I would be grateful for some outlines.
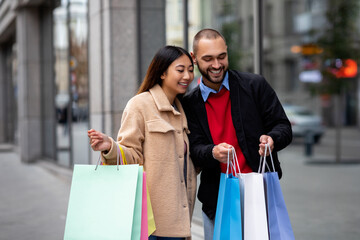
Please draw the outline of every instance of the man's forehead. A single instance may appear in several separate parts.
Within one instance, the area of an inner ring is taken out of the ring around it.
[[[203,38],[199,40],[198,45],[197,55],[203,55],[216,56],[220,54],[228,52],[227,51],[227,47],[223,39],[219,37],[220,38],[212,39]]]

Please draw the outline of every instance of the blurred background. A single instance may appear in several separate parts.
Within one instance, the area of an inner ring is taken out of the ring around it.
[[[288,158],[300,160],[295,162],[280,159],[290,169],[283,175],[297,176],[299,167],[307,173],[312,173],[314,165],[339,170],[334,173],[349,176],[348,169],[359,169],[360,125],[360,79],[358,71],[360,56],[360,0],[114,0],[0,0],[0,157],[5,167],[1,169],[2,181],[7,187],[2,187],[1,198],[9,204],[22,195],[18,192],[8,193],[15,185],[21,189],[35,181],[36,175],[24,177],[35,166],[50,169],[44,177],[54,181],[61,176],[63,193],[54,199],[62,199],[59,208],[59,232],[63,231],[72,170],[74,164],[93,164],[99,155],[91,151],[87,140],[87,129],[94,128],[115,137],[119,128],[121,116],[127,102],[136,92],[156,51],[165,44],[182,46],[191,52],[193,36],[202,28],[215,28],[225,36],[228,46],[230,68],[262,74],[276,91],[293,126],[294,141],[282,154]],[[308,215],[297,218],[296,212],[303,213],[292,190],[304,180],[300,177],[284,181],[284,195],[294,203],[292,221],[304,223]],[[301,230],[295,226],[296,237],[302,239],[346,239],[360,239],[359,229],[344,230],[339,233],[350,232],[349,238],[336,238],[336,234],[323,235],[315,231],[313,235],[302,235],[310,230],[303,226]],[[14,233],[8,219],[15,213],[5,204],[0,218],[0,239],[22,239],[1,236],[8,229],[8,236]],[[354,203],[351,221],[354,226],[360,224],[360,206]],[[358,186],[345,194],[353,199],[360,199],[360,190]],[[349,184],[359,185],[360,179],[358,172],[351,172]],[[314,194],[320,189],[325,189],[331,181],[325,181],[323,185],[312,185]],[[201,227],[199,204],[194,217]],[[197,71],[191,87],[197,85],[200,75]],[[318,170],[307,180],[317,181]],[[39,238],[40,232],[36,239],[57,239],[63,237]],[[49,220],[44,212],[43,224]],[[30,211],[29,216],[38,212]],[[44,189],[40,183],[37,187]]]

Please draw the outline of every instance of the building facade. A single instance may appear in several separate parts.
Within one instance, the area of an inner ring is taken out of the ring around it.
[[[33,1],[27,0],[18,1],[2,0],[0,7],[0,82],[0,95],[1,99],[0,110],[0,142],[6,142],[15,143],[18,147],[19,152],[23,161],[30,162],[40,158],[47,158],[54,159],[56,154],[55,143],[55,110],[53,106],[54,98],[53,99],[54,90],[52,81],[54,73],[53,71],[54,61],[52,47],[52,12],[58,1]]]
[[[76,163],[88,163],[97,159],[98,155],[91,156],[87,136],[87,129],[92,128],[102,131],[112,136],[116,135],[119,127],[121,115],[126,103],[135,93],[155,52],[166,43],[165,36],[165,2],[161,0],[155,1],[139,0],[135,1],[117,0],[64,0],[60,1],[42,0],[2,0],[0,6],[0,142],[14,144],[19,151],[22,161],[31,162],[41,159],[46,159],[70,168]]]
[[[23,162],[31,162],[40,159],[47,159],[65,167],[71,167],[77,163],[94,163],[100,155],[90,150],[87,137],[87,129],[93,128],[115,137],[119,128],[121,116],[127,102],[136,92],[145,74],[147,67],[156,51],[166,44],[178,45],[192,50],[192,39],[198,30],[209,27],[219,30],[227,39],[230,67],[243,71],[254,72],[256,63],[260,58],[261,72],[276,91],[282,103],[307,106],[324,117],[325,123],[332,126],[334,117],[333,100],[325,97],[314,97],[309,94],[309,82],[319,81],[315,75],[303,75],[313,67],[320,52],[308,47],[313,45],[327,23],[325,18],[329,0],[197,0],[56,0],[1,0],[0,5],[0,143],[10,143],[16,146]],[[360,79],[358,74],[349,80],[350,88],[342,97],[343,125],[360,126]],[[256,36],[260,36],[261,50],[258,57],[256,53]],[[357,19],[360,33],[360,13]],[[352,44],[360,46],[360,41]],[[197,84],[198,74],[193,84]]]

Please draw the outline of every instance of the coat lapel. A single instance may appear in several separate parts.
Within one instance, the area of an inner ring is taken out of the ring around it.
[[[174,115],[180,115],[180,113],[175,110],[171,105],[166,95],[162,89],[160,85],[157,84],[149,90],[159,111],[168,111],[173,112]]]

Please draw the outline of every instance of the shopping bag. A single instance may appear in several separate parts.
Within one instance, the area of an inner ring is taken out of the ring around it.
[[[151,203],[149,193],[148,188],[146,188],[147,192],[147,208],[148,224],[148,236],[150,236],[156,229],[156,227],[153,212]]]
[[[244,240],[269,240],[268,233],[267,217],[265,201],[264,186],[262,174],[254,172],[252,173],[243,174],[244,184]]]
[[[241,174],[243,179],[244,187],[244,240],[269,240],[268,229],[267,216],[265,198],[265,191],[264,187],[263,176],[260,171],[264,170],[264,166],[261,170],[259,167],[259,171],[245,174]]]
[[[133,224],[136,196],[139,174],[139,165],[126,165],[122,166],[108,165],[98,166],[96,171],[93,165],[75,165],[74,167],[68,207],[65,228],[64,239],[74,239],[79,240],[84,239],[89,240],[94,239],[124,239],[128,240],[132,239]]]
[[[64,239],[74,239],[78,240],[83,239],[113,239],[136,240],[140,239],[141,230],[141,226],[143,179],[143,168],[135,164],[133,165],[119,166],[121,158],[120,149],[116,149],[118,150],[116,166],[108,165],[99,165],[99,160],[95,168],[93,165],[75,165],[74,168],[64,235]]]
[[[138,178],[136,191],[135,204],[133,216],[132,234],[131,239],[132,240],[139,240],[141,236],[142,216],[143,196],[142,198],[143,192],[143,167],[139,165],[138,174]]]
[[[220,180],[217,205],[215,219],[213,240],[242,240],[242,225],[241,204],[240,187],[240,183],[241,179],[229,173],[230,162],[228,156],[227,172],[220,175]]]
[[[147,195],[146,178],[146,174],[147,173],[143,172],[143,179],[142,198],[142,204],[141,223],[141,233],[140,240],[147,240],[149,235],[148,234],[148,226],[147,201]]]
[[[270,238],[270,240],[295,240],[290,220],[285,203],[283,196],[279,179],[277,172],[276,173],[274,169],[273,159],[271,153],[270,147],[266,146],[270,152],[270,156],[273,167],[274,172],[267,172],[263,174],[265,184],[267,204],[268,219],[268,223]]]

